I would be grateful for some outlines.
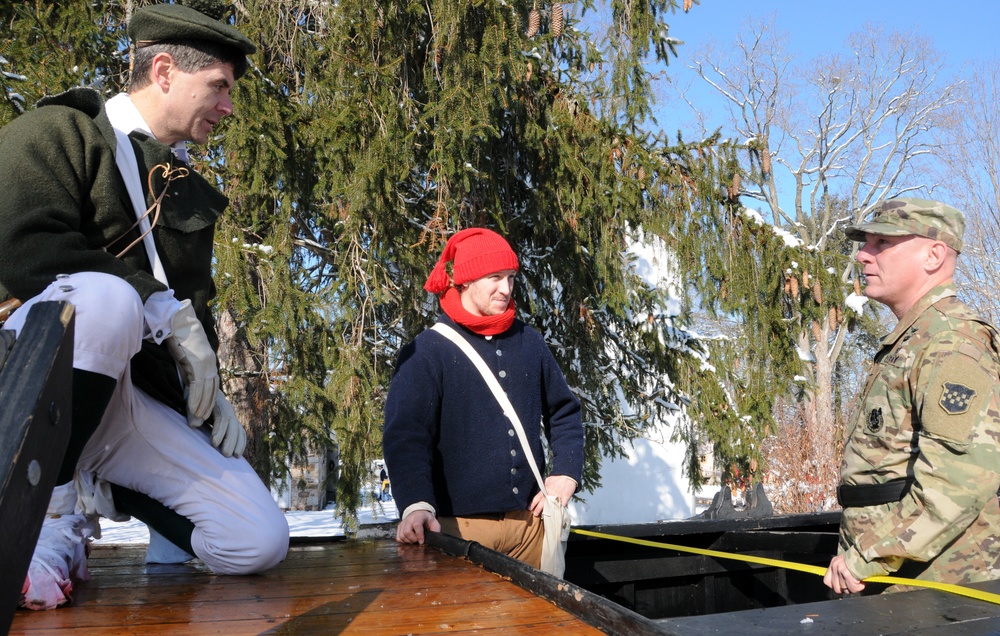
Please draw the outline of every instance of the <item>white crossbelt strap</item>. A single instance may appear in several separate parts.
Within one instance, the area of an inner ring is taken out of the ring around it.
[[[123,179],[143,236],[143,244],[152,267],[154,277],[169,288],[164,268],[156,250],[149,219],[145,214],[147,208],[144,197],[136,157],[128,134],[137,129],[149,132],[127,94],[119,94],[109,100],[104,106],[114,130],[117,142],[116,164]]]
[[[486,363],[469,342],[448,325],[438,322],[431,328],[450,340],[463,351],[481,374],[500,405],[505,416],[510,419],[518,436],[541,491],[544,496],[548,496],[544,487],[544,483],[532,452],[520,419],[506,394],[503,390],[498,381]]]

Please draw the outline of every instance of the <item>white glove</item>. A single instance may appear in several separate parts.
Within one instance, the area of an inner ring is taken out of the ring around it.
[[[213,412],[214,422],[211,440],[213,445],[226,457],[241,456],[247,441],[247,435],[231,404],[222,392],[218,391]]]
[[[171,355],[176,361],[184,383],[184,392],[187,405],[188,424],[194,428],[198,427],[212,414],[219,386],[219,380],[216,355],[209,342],[204,329],[194,312],[190,300],[183,300],[171,320],[172,335],[165,340]]]

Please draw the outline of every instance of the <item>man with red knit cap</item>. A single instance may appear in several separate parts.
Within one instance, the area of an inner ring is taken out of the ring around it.
[[[443,335],[429,328],[401,350],[387,399],[383,440],[385,461],[393,475],[394,497],[402,513],[396,539],[403,543],[423,543],[426,531],[436,531],[476,542],[539,568],[541,556],[543,498],[514,427],[470,359]],[[437,320],[456,330],[483,358],[511,402],[525,430],[536,464],[544,471],[545,459],[541,436],[545,434],[552,454],[550,475],[545,478],[545,490],[566,506],[581,480],[584,440],[580,407],[541,334],[516,318],[512,293],[519,260],[503,237],[486,228],[470,228],[452,235],[424,287],[439,297],[443,313]]]

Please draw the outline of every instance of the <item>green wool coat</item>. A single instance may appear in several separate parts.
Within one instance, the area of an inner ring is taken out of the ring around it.
[[[25,300],[41,293],[60,273],[99,272],[115,275],[131,283],[144,302],[152,293],[167,289],[154,276],[141,241],[120,257],[116,256],[141,234],[133,227],[136,216],[115,161],[116,139],[98,92],[81,87],[40,101],[38,108],[21,115],[0,131],[0,254],[0,300],[13,297]],[[167,187],[153,235],[169,283],[178,299],[190,299],[215,348],[218,341],[208,304],[215,294],[212,272],[214,225],[229,203],[224,195],[173,155],[169,147],[140,132],[130,134],[148,206]],[[184,404],[175,366],[165,347],[145,340],[143,351],[133,359],[133,380],[142,389],[183,412]],[[163,176],[166,166],[182,176],[167,183]]]

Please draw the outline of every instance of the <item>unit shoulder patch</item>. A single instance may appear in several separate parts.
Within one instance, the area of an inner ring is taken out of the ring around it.
[[[938,403],[944,411],[951,415],[957,415],[967,412],[973,399],[977,392],[973,389],[960,383],[944,382],[941,397]]]

